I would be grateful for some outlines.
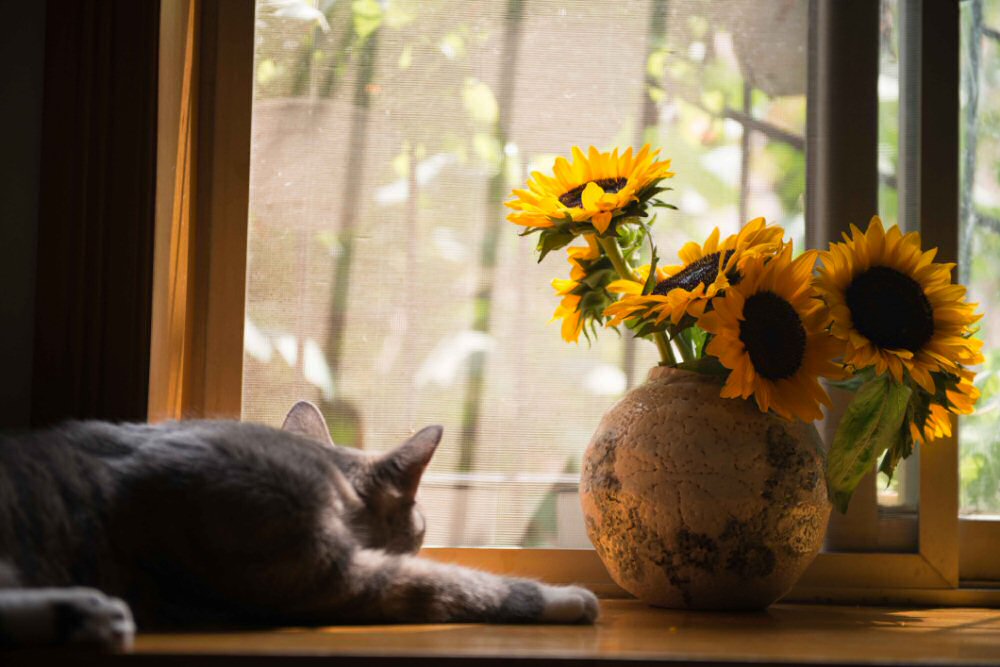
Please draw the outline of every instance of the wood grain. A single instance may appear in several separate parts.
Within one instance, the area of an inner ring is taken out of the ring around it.
[[[176,656],[250,656],[278,658],[351,658],[350,662],[388,664],[384,659],[420,659],[522,659],[565,660],[577,663],[644,660],[667,663],[690,662],[725,664],[786,662],[820,664],[863,664],[891,662],[909,664],[1000,664],[1000,610],[972,609],[914,609],[780,604],[758,613],[719,613],[674,611],[650,608],[636,601],[603,600],[603,616],[596,626],[524,626],[434,625],[342,627],[206,634],[149,634],[138,637],[134,655],[122,659]]]

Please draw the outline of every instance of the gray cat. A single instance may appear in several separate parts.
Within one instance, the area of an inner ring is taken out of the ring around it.
[[[424,533],[424,520],[413,503],[418,483],[441,438],[441,427],[427,427],[391,452],[379,456],[333,445],[319,410],[302,401],[291,409],[281,431],[256,424],[226,421],[184,421],[156,425],[77,422],[50,431],[0,439],[0,645],[82,641],[120,648],[129,644],[133,631],[132,612],[139,627],[407,622],[590,623],[599,615],[594,594],[580,587],[556,587],[416,558]]]

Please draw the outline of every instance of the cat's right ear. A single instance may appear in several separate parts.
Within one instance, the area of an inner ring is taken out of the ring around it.
[[[377,465],[381,478],[391,480],[399,490],[404,498],[411,500],[415,497],[421,477],[436,449],[442,437],[443,428],[438,425],[425,427],[405,442],[381,457]]]
[[[298,401],[288,412],[281,428],[285,431],[297,434],[310,439],[330,446],[334,446],[325,418],[315,405],[307,401]]]

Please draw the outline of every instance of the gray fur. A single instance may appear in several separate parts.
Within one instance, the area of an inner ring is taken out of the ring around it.
[[[334,446],[318,409],[300,402],[290,412],[283,431],[248,423],[224,421],[187,421],[155,425],[78,422],[45,432],[0,438],[0,590],[0,643],[4,642],[5,615],[29,598],[42,607],[49,604],[31,590],[86,586],[126,600],[141,627],[244,623],[267,624],[354,622],[591,622],[597,617],[597,600],[586,590],[508,578],[416,558],[424,533],[424,520],[413,503],[417,485],[441,438],[441,427],[427,427],[384,456]]]

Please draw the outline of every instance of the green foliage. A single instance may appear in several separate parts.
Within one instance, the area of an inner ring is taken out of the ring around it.
[[[785,209],[792,210],[802,208],[805,190],[806,174],[806,162],[804,152],[780,142],[769,142],[765,149],[767,155],[772,161],[776,174],[774,189]]]
[[[899,441],[908,435],[908,425],[904,422],[911,393],[910,387],[906,384],[895,382],[885,373],[867,382],[859,388],[840,422],[828,457],[827,476],[828,491],[831,501],[839,511],[846,512],[850,498],[861,479],[872,469],[876,459],[891,447],[903,448]]]
[[[963,511],[995,513],[1000,511],[1000,415],[1000,350],[991,350],[986,353],[985,369],[976,377],[976,385],[982,394],[974,414],[961,417],[960,432],[960,492]]]
[[[360,40],[365,40],[376,30],[380,27],[383,19],[383,12],[382,5],[376,0],[355,0],[352,4],[353,24],[354,31]]]
[[[700,358],[683,362],[678,364],[678,368],[707,375],[711,375],[721,377],[726,377],[730,372],[729,368],[724,367],[716,357],[710,356],[705,356]]]
[[[557,222],[554,227],[546,228],[527,228],[520,232],[519,236],[527,236],[538,233],[539,237],[536,247],[539,264],[551,252],[568,246],[576,236],[590,231],[589,225],[574,222],[570,220]]]
[[[681,343],[690,347],[693,355],[697,359],[704,357],[704,348],[709,339],[709,334],[695,324],[691,325],[683,329],[678,336]]]

